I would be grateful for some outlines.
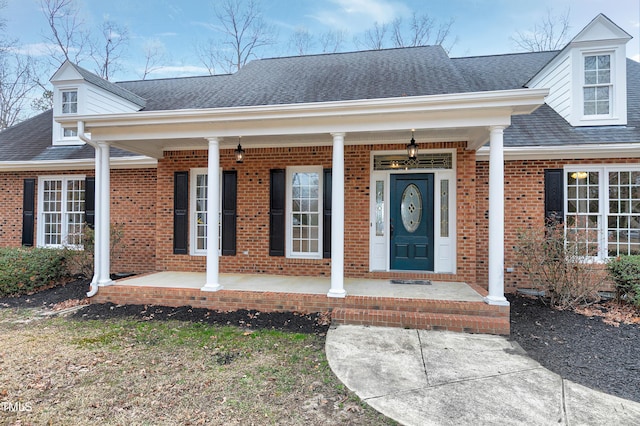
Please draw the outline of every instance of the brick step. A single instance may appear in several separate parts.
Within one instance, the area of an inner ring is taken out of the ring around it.
[[[449,301],[445,300],[419,299],[386,298],[374,297],[364,297],[355,296],[348,297],[340,307],[344,308],[360,310],[399,311],[401,312],[430,313],[486,317],[496,317],[509,318],[509,307],[492,305],[482,302]]]
[[[438,313],[430,312],[412,312],[393,310],[380,310],[345,308],[335,308],[332,312],[332,323],[337,324],[369,325],[373,326],[394,327],[430,330],[445,330],[459,332],[506,335],[510,333],[509,317],[496,317],[472,315]]]

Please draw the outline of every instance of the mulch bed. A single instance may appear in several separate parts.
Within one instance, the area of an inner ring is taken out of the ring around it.
[[[633,401],[640,402],[640,324],[607,324],[601,316],[579,314],[572,311],[553,310],[540,300],[518,295],[508,295],[511,306],[511,339],[516,341],[526,352],[532,358],[548,369],[576,383]],[[606,314],[607,305],[591,309],[597,314]]]
[[[520,344],[530,357],[540,362],[543,366],[569,380],[620,397],[640,402],[640,324],[606,323],[601,316],[580,314],[570,311],[562,311],[551,309],[538,299],[517,295],[507,295],[511,305],[511,339]],[[143,305],[116,305],[108,303],[87,305],[72,316],[80,320],[131,317],[143,321],[171,319],[221,325],[233,325],[251,329],[274,329],[302,333],[326,334],[329,326],[329,316],[321,313],[306,315],[287,312],[269,313],[244,310],[232,312],[222,312],[186,307],[177,308]],[[86,303],[85,294],[89,289],[88,281],[78,280],[59,287],[48,289],[32,295],[10,298],[0,298],[0,307],[35,307],[53,309],[57,306],[65,306],[65,302],[77,299],[80,303]],[[606,313],[607,307],[602,306],[590,311]]]

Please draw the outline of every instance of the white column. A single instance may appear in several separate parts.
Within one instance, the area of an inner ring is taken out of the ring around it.
[[[489,255],[488,285],[489,295],[484,299],[486,303],[494,305],[509,305],[504,295],[504,176],[504,161],[503,138],[504,126],[490,127],[489,187]]]
[[[346,294],[344,287],[344,189],[345,182],[344,171],[344,133],[333,133],[332,184],[331,238],[331,287],[327,295],[329,297],[345,298]]]
[[[219,282],[219,257],[218,250],[219,230],[220,170],[220,159],[219,138],[209,138],[208,162],[207,201],[207,248],[206,271],[206,284],[200,289],[203,291],[217,291],[223,288]]]
[[[94,273],[91,284],[92,292],[98,284],[101,271],[101,259],[102,255],[101,244],[102,240],[100,222],[102,218],[101,203],[100,198],[101,190],[100,186],[102,181],[102,157],[101,153],[102,149],[100,145],[94,146],[95,152],[95,178],[94,201],[94,226],[93,230],[94,234]]]
[[[113,282],[110,278],[110,148],[108,144],[103,142],[98,142],[100,159],[100,171],[99,194],[96,194],[96,200],[99,200],[96,206],[96,212],[100,213],[96,218],[96,228],[100,227],[99,235],[100,241],[96,240],[96,248],[99,244],[99,254],[100,258],[99,263],[99,270],[98,285],[103,286],[113,284]],[[96,186],[98,186],[98,179],[96,179]]]

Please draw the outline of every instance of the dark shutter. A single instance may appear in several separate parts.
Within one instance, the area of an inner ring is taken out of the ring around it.
[[[545,190],[545,225],[555,225],[563,222],[564,210],[564,192],[563,185],[564,187],[563,169],[546,169],[544,182]]]
[[[285,256],[285,222],[286,174],[284,169],[272,169],[270,172],[270,209],[269,214],[270,216],[269,256]]]
[[[29,179],[24,179],[23,202],[23,212],[22,241],[22,245],[30,247],[34,245],[34,223],[35,201],[35,179],[31,178]]]
[[[237,202],[237,171],[223,171],[222,208],[222,255],[236,255],[236,232]]]
[[[331,222],[332,200],[332,169],[324,169],[323,174],[323,188],[324,186],[323,200],[323,258],[331,258]]]
[[[87,177],[85,180],[85,221],[88,226],[93,230],[95,226],[95,177]]]
[[[181,172],[175,172],[174,177],[174,254],[187,254],[188,250],[188,199],[189,189],[188,185],[189,175],[186,170]]]

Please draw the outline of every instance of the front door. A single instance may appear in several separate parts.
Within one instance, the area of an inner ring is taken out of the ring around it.
[[[392,270],[410,270],[433,271],[434,261],[434,174],[400,174],[391,176],[390,197],[390,266]]]

